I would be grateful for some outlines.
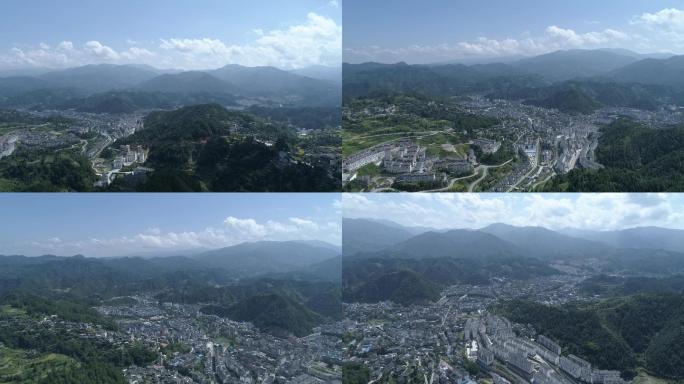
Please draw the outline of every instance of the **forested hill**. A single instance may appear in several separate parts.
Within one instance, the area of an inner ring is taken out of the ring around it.
[[[340,176],[329,169],[316,165],[309,165],[293,158],[293,152],[298,144],[298,139],[293,129],[282,123],[269,121],[244,112],[230,111],[216,104],[185,107],[173,111],[155,112],[147,115],[143,129],[116,143],[120,144],[143,145],[151,150],[147,165],[156,171],[143,183],[132,188],[122,183],[114,183],[110,189],[117,191],[135,190],[140,191],[250,191],[254,192],[280,191],[335,191],[340,189]]]
[[[626,119],[621,119],[601,129],[601,134],[596,152],[597,161],[607,168],[596,170],[575,169],[567,174],[553,178],[550,183],[544,186],[544,191],[589,192],[614,192],[679,191],[684,190],[684,127],[680,126],[667,129],[652,129]]]
[[[584,357],[593,364],[602,369],[616,369],[622,371],[625,377],[634,377],[638,367],[643,367],[656,376],[681,380],[684,376],[684,351],[681,347],[684,342],[684,295],[678,294],[654,293],[611,299],[596,304],[580,305],[566,305],[562,307],[548,306],[520,300],[507,302],[499,306],[496,311],[515,322],[532,325],[537,332],[548,335],[561,344],[566,352]]]

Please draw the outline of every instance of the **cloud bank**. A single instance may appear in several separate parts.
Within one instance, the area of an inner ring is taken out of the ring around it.
[[[36,46],[16,46],[5,52],[0,52],[0,69],[13,69],[31,67],[64,68],[90,64],[106,63],[117,64],[148,64],[156,67],[186,69],[211,69],[221,67],[227,64],[237,64],[249,66],[273,66],[285,69],[292,69],[315,65],[338,66],[341,60],[342,40],[342,27],[330,18],[311,12],[302,23],[285,28],[266,31],[259,29],[252,32],[254,39],[251,43],[242,45],[232,44],[223,40],[209,37],[194,39],[176,37],[160,38],[157,43],[142,44],[133,40],[126,40],[127,47],[117,50],[103,42],[92,40],[81,43],[65,41],[53,46],[42,42]]]
[[[571,228],[602,230],[610,230],[644,226],[656,226],[684,229],[684,200],[681,196],[669,194],[539,194],[517,195],[479,194],[419,194],[377,195],[345,194],[342,201],[344,217],[351,218],[370,218],[391,220],[407,226],[424,226],[436,228],[480,228],[493,223],[504,223],[519,226],[541,226],[552,229]]]
[[[30,249],[34,255],[45,254],[71,255],[82,254],[89,256],[116,256],[141,252],[156,252],[179,251],[201,248],[220,248],[244,242],[261,241],[319,240],[341,245],[341,222],[317,220],[307,218],[293,217],[280,221],[271,220],[260,222],[252,218],[243,218],[228,216],[220,226],[210,227],[197,231],[171,232],[152,227],[144,232],[129,235],[107,238],[93,238],[74,241],[66,241],[56,237],[24,244],[21,248]]]
[[[684,53],[684,10],[671,8],[652,13],[640,14],[625,22],[624,28],[611,28],[582,32],[556,25],[550,25],[540,34],[533,36],[526,33],[521,36],[501,39],[494,39],[483,36],[471,41],[460,41],[431,45],[413,45],[405,47],[390,48],[376,46],[350,47],[344,49],[344,60],[348,62],[363,62],[367,61],[425,63],[444,61],[448,60],[527,56],[539,55],[559,50],[572,49],[621,48],[647,53],[662,52],[674,52]]]

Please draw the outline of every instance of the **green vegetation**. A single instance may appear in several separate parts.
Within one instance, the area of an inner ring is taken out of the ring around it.
[[[239,321],[249,321],[263,331],[280,336],[286,336],[291,333],[299,337],[305,336],[310,333],[312,328],[321,322],[321,317],[288,297],[276,294],[265,294],[253,296],[241,301],[230,307],[206,306],[201,309],[202,312],[230,318]]]
[[[89,161],[76,150],[65,150],[57,152],[51,151],[41,151],[19,148],[13,154],[0,160],[0,191],[71,191],[82,192],[91,190],[96,177],[90,165]]]
[[[160,352],[168,356],[171,356],[177,353],[183,354],[190,352],[192,348],[189,346],[180,342],[174,342],[160,348]]]
[[[240,284],[217,287],[190,280],[176,287],[171,287],[155,297],[161,302],[200,303],[212,303],[202,308],[203,312],[243,321],[250,321],[263,330],[278,335],[290,333],[300,336],[308,334],[313,326],[317,325],[326,319],[341,319],[341,296],[339,283],[313,282],[285,279],[264,279],[246,280]]]
[[[571,113],[589,113],[602,106],[624,107],[655,110],[668,103],[682,105],[684,98],[680,85],[669,81],[663,82],[664,76],[651,67],[644,81],[633,81],[641,76],[626,75],[623,82],[620,74],[599,80],[567,80],[578,76],[586,77],[574,71],[578,68],[567,68],[568,62],[541,65],[533,70],[538,74],[529,74],[513,66],[500,64],[467,66],[463,65],[419,66],[402,64],[386,65],[370,63],[344,66],[344,92],[345,104],[363,98],[406,93],[422,97],[444,98],[480,93],[492,98],[515,100],[523,100],[529,104],[559,109]],[[550,76],[555,82],[550,84],[541,73],[557,69],[574,73],[570,76]],[[668,70],[678,72],[678,63]],[[651,76],[659,77],[654,82]]]
[[[57,323],[50,326],[41,321],[46,317],[55,316],[55,320],[63,320],[101,324],[112,327],[110,321],[101,317],[93,310],[79,303],[63,300],[55,302],[40,297],[15,293],[3,297],[0,301],[2,309],[2,318],[13,317],[12,321],[6,321],[0,329],[0,351],[0,381],[5,382],[48,383],[82,383],[86,382],[109,383],[124,383],[121,369],[132,364],[144,365],[154,360],[157,354],[140,344],[130,344],[124,347],[118,347],[101,340],[82,338],[79,331],[75,331],[66,326]]]
[[[551,275],[559,272],[534,259],[520,258],[494,258],[480,257],[472,259],[444,258],[407,259],[401,258],[366,258],[357,257],[343,260],[343,298],[345,302],[376,302],[390,300],[406,305],[437,300],[440,289],[446,286],[461,283],[470,284],[487,285],[492,277],[504,277],[516,279],[525,279],[537,276]]]
[[[488,154],[484,154],[481,149],[477,146],[472,146],[476,156],[479,163],[486,165],[494,166],[502,164],[512,159],[518,158],[513,146],[509,143],[504,143],[501,147],[497,152]]]
[[[510,163],[500,167],[492,168],[488,169],[487,175],[477,186],[475,190],[477,192],[487,191],[491,188],[504,176],[509,173],[513,170],[513,165]]]
[[[0,383],[76,383],[78,378],[82,378],[79,372],[81,365],[75,360],[64,355],[51,353],[37,356],[28,353],[22,350],[7,348],[0,346]]]
[[[379,176],[380,174],[380,168],[375,164],[367,164],[357,170],[357,175],[360,176],[368,176],[372,177]]]
[[[297,140],[289,128],[281,124],[265,122],[248,114],[229,111],[218,105],[199,105],[168,112],[153,112],[145,118],[145,129],[123,140],[118,144],[140,144],[150,148],[149,166],[156,170],[148,179],[132,188],[122,182],[116,183],[109,189],[125,191],[133,189],[140,191],[253,191],[335,191],[340,189],[339,174],[320,165],[311,166],[290,160],[290,149],[296,147]],[[279,137],[272,147],[262,141]],[[233,132],[234,127],[240,127],[241,135]]]
[[[435,301],[439,298],[438,286],[414,272],[406,270],[397,270],[378,275],[364,282],[358,287],[345,296],[345,300],[352,302],[368,302],[391,301],[400,304],[405,305]]]
[[[370,373],[370,369],[366,366],[360,363],[348,363],[342,366],[342,376],[343,384],[366,384],[371,381]]]
[[[445,192],[466,192],[468,191],[468,187],[470,183],[461,181],[457,182],[456,182]],[[474,180],[474,175],[473,178]]]
[[[603,369],[617,369],[623,372],[624,376],[631,378],[637,374],[638,366],[657,376],[673,379],[684,379],[684,354],[679,347],[684,340],[684,296],[669,294],[648,294],[609,299],[594,305],[565,305],[561,307],[548,306],[517,300],[503,303],[495,310],[515,322],[532,325],[538,332],[546,334],[562,344],[565,351],[584,357],[592,363]]]
[[[633,380],[633,384],[672,384],[678,381],[666,380],[668,379],[657,378],[653,376],[648,374],[645,370],[640,368],[638,370],[638,374]]]
[[[515,300],[503,304],[497,311],[512,321],[524,324],[531,324],[537,331],[546,335],[560,343],[566,353],[574,354],[582,357],[603,369],[616,369],[631,377],[635,375],[636,357],[625,341],[618,336],[613,334],[601,321],[597,312],[568,305],[561,307],[552,307],[525,301]]]
[[[425,136],[417,140],[417,144],[426,147],[426,153],[430,156],[437,156],[441,158],[451,158],[464,159],[467,157],[470,147],[470,145],[461,142],[465,140],[462,136],[452,133],[440,133],[435,135]],[[454,147],[446,150],[449,146]]]
[[[616,277],[604,275],[599,275],[584,280],[581,285],[582,292],[589,295],[602,295],[610,297],[623,296],[644,293],[684,293],[684,276],[680,275],[676,275],[664,278],[634,277]]]
[[[1,313],[5,315],[21,315],[25,314],[33,318],[40,318],[46,315],[54,315],[62,319],[69,321],[90,323],[103,325],[105,328],[114,329],[114,323],[100,316],[95,310],[88,306],[74,301],[62,299],[58,300],[49,300],[42,297],[31,294],[19,293],[11,293],[0,298],[0,301],[5,309]]]
[[[496,120],[486,117],[471,115],[463,112],[448,100],[436,100],[413,94],[383,94],[376,97],[347,100],[344,106],[360,114],[355,118],[344,117],[343,122],[344,128],[343,133],[342,154],[346,156],[382,143],[403,138],[414,138],[418,142],[426,146],[431,153],[439,153],[451,157],[461,157],[467,153],[467,149],[463,154],[463,147],[457,147],[456,153],[441,150],[441,144],[458,144],[467,141],[463,132],[490,127],[496,124]],[[383,113],[371,116],[364,116],[360,111],[377,108],[396,109],[391,113]]]
[[[399,191],[412,192],[416,192],[436,189],[443,188],[446,184],[440,181],[436,181],[432,182],[417,182],[413,183],[405,182],[394,182],[391,187]]]
[[[577,88],[572,87],[568,89],[562,89],[541,100],[531,100],[527,103],[547,108],[554,108],[566,113],[588,114],[592,113],[601,106],[601,105],[585,93]]]
[[[651,129],[627,120],[621,119],[603,128],[596,151],[597,161],[607,168],[597,170],[574,170],[565,175],[555,177],[542,187],[544,191],[585,192],[638,192],[679,191],[684,190],[684,127],[676,127],[668,129]]]
[[[210,303],[219,307],[229,308],[254,296],[271,294],[286,297],[288,301],[296,304],[295,309],[305,308],[318,323],[326,319],[339,319],[341,315],[341,296],[339,282],[318,277],[324,275],[335,275],[339,280],[340,262],[320,263],[310,270],[284,275],[279,274],[279,278],[265,278],[245,280],[236,285],[233,273],[218,267],[205,267],[188,259],[180,258],[146,259],[132,258],[110,259],[89,259],[81,257],[61,258],[46,256],[36,258],[0,257],[0,316],[25,316],[31,318],[41,318],[44,314],[55,315],[66,320],[98,324],[110,329],[115,326],[111,321],[102,317],[90,307],[100,304],[109,305],[133,303],[134,299],[125,296],[142,291],[162,292],[155,297],[161,302],[186,303]],[[306,321],[296,324],[287,322],[288,311],[268,313],[277,322],[281,313],[285,318],[283,325],[310,326]]]
[[[253,115],[272,120],[281,122],[285,122],[299,128],[314,129],[334,128],[341,126],[341,112],[339,107],[311,107],[289,108],[276,108],[258,107],[250,107],[247,111]]]
[[[115,306],[131,306],[139,303],[138,302],[137,300],[131,297],[118,297],[107,300],[105,300],[101,303],[104,305]]]

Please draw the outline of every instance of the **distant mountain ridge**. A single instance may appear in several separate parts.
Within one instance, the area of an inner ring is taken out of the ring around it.
[[[213,250],[198,249],[174,252],[170,251],[146,253],[134,253],[127,256],[91,258],[80,255],[70,256],[47,255],[34,257],[28,257],[17,255],[0,255],[0,278],[5,273],[16,276],[18,268],[29,271],[32,267],[47,263],[56,263],[55,265],[81,264],[90,268],[100,268],[123,271],[130,267],[137,273],[167,272],[195,270],[211,270],[227,272],[231,277],[247,278],[274,273],[302,272],[302,276],[309,275],[315,276],[317,271],[330,275],[330,269],[334,269],[336,261],[340,257],[339,247],[323,242],[295,241],[259,241],[248,242]]]
[[[204,72],[190,71],[192,72],[184,72],[176,74],[165,74],[147,80],[136,85],[136,88],[143,91],[152,92],[178,93],[185,94],[201,93],[205,92],[210,93],[223,93],[236,94],[244,91],[240,88],[230,83]]]
[[[669,86],[673,85],[684,86],[684,56],[676,56],[665,59],[647,59],[632,63],[629,65],[617,68],[607,74],[607,77],[617,81],[635,83],[651,84]]]
[[[405,226],[381,220],[357,219],[344,219],[343,235],[345,243],[342,264],[343,300],[350,302],[374,302],[389,300],[406,305],[434,300],[440,287],[456,284],[488,285],[495,279],[525,280],[533,278],[567,273],[565,267],[578,268],[582,273],[656,277],[671,276],[684,273],[684,250],[683,231],[658,228],[647,228],[610,232],[577,231],[567,230],[556,231],[541,227],[520,227],[498,223],[479,229],[456,229],[441,231],[429,231],[411,234]],[[405,295],[397,291],[398,286],[411,292]],[[658,244],[668,244],[664,248]]]
[[[339,256],[325,259],[329,255],[339,255],[331,245],[321,242],[291,242],[259,242],[245,243],[188,257],[174,256],[150,258],[132,257],[88,258],[81,255],[62,257],[50,255],[35,257],[13,256],[0,256],[0,299],[18,292],[45,297],[57,301],[65,299],[87,302],[88,307],[124,296],[131,296],[143,293],[153,295],[158,302],[196,304],[203,312],[251,322],[263,331],[281,337],[309,335],[315,326],[333,319],[341,318],[341,293],[340,289],[341,265]],[[267,277],[268,272],[275,270],[281,272]],[[244,267],[260,265],[258,270]]]
[[[126,65],[98,64],[60,70],[31,72],[7,72],[5,77],[0,77],[0,101],[4,97],[16,97],[31,91],[52,91],[66,89],[74,90],[85,96],[89,95],[115,91],[133,91],[158,92],[178,94],[229,94],[234,96],[270,98],[279,103],[306,106],[338,105],[341,93],[339,82],[326,79],[312,77],[271,67],[248,67],[236,65],[227,65],[219,69],[196,71],[161,70],[145,65]]]
[[[542,227],[519,227],[503,224],[492,224],[480,230],[505,240],[521,248],[529,256],[545,259],[561,256],[581,257],[586,256],[592,257],[600,252],[608,252],[610,247],[600,242],[574,238]]]
[[[402,240],[393,237],[390,243],[380,232],[390,229],[392,234],[397,228],[367,220],[362,221],[364,230],[357,234],[347,229],[346,245],[354,249],[353,253],[344,252],[345,260],[378,259],[404,259],[419,260],[441,258],[450,258],[462,260],[503,260],[519,258],[531,258],[547,262],[596,259],[606,271],[637,271],[654,273],[660,269],[669,273],[684,272],[684,242],[681,235],[684,231],[650,228],[619,231],[613,233],[569,230],[555,231],[540,227],[519,227],[503,224],[493,224],[478,230],[457,229],[437,232],[428,231]],[[372,238],[381,239],[374,245]],[[358,245],[348,244],[360,240]],[[364,238],[363,233],[373,234]],[[347,228],[354,222],[347,222]]]
[[[320,246],[296,241],[259,241],[261,242],[243,243],[233,246],[205,252],[191,258],[205,266],[226,269],[238,274],[247,276],[277,272],[290,272],[309,267],[334,258],[340,254],[329,247]]]
[[[555,52],[513,61],[466,65],[458,63],[423,65],[409,65],[405,63],[385,64],[372,62],[357,64],[343,64],[343,82],[345,99],[393,93],[416,93],[428,96],[444,97],[482,93],[496,98],[531,101],[532,104],[580,113],[589,113],[601,105],[653,109],[654,101],[684,104],[684,56],[672,56],[664,54],[641,54],[625,50],[602,49],[592,50],[581,50],[575,49]]]
[[[413,235],[409,230],[401,227],[373,220],[365,219],[349,219],[345,218],[343,221],[342,234],[343,232],[343,251],[345,255],[352,255],[359,252],[367,252],[381,249],[387,246],[399,243],[412,237]]]
[[[568,50],[564,51],[558,51],[517,61],[510,65],[524,72],[540,75],[549,80],[554,81],[561,81],[584,77],[594,77],[617,69],[628,65],[638,61],[639,59],[633,56],[604,50]]]
[[[623,248],[646,249],[659,249],[676,252],[680,252],[684,253],[684,230],[678,229],[670,229],[655,227],[636,227],[627,229],[611,231],[598,231],[567,229],[561,230],[561,232],[574,237],[601,243],[612,247]]]

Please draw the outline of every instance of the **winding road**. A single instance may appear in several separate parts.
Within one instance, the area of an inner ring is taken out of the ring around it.
[[[485,165],[481,165],[476,169],[483,169],[483,173],[481,177],[469,185],[468,190],[469,193],[472,193],[479,183],[485,179],[487,177],[489,169],[494,168],[499,168],[504,166],[508,164],[514,160],[512,158],[507,161],[501,164],[493,166]]]

